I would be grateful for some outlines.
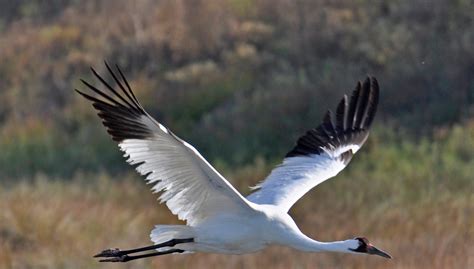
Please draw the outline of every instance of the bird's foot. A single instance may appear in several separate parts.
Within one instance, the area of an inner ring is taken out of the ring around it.
[[[130,260],[130,256],[126,255],[126,252],[121,250],[117,248],[110,248],[112,249],[107,249],[95,255],[94,254],[94,258],[107,258],[105,259],[100,259],[99,262],[126,262]]]
[[[119,256],[103,259],[99,260],[99,262],[126,262],[130,260],[130,256],[126,255],[121,255],[123,256]]]
[[[112,249],[107,249],[93,256],[94,258],[103,257],[120,257],[124,255],[124,254],[120,249],[116,248],[110,248]]]

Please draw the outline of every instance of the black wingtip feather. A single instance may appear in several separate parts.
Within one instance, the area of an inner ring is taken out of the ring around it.
[[[130,89],[130,92],[132,95],[131,97],[129,93],[124,87],[121,82],[114,73],[106,61],[104,61],[106,67],[109,72],[112,76],[114,80],[121,90],[131,102],[133,104],[129,104],[129,106],[134,108],[138,111],[143,113],[143,109],[139,103],[133,95],[133,94]],[[117,69],[119,69],[118,66]]]
[[[357,106],[359,96],[362,86],[361,82],[359,81],[358,81],[355,89],[352,93],[350,100],[348,112],[347,116],[348,122],[348,128],[351,129],[353,128],[353,121],[355,114]]]
[[[113,72],[109,65],[105,62],[106,67],[112,76],[115,82],[125,96],[122,95],[98,74],[94,68],[90,68],[95,77],[103,84],[110,94],[105,93],[83,79],[79,80],[92,91],[104,99],[97,98],[76,89],[75,90],[83,97],[92,102],[94,108],[98,110],[98,115],[102,120],[104,125],[114,141],[120,142],[126,139],[146,139],[152,136],[152,131],[142,121],[142,116],[148,116],[136,98],[123,74],[117,66],[117,68],[123,81],[127,87],[127,90],[121,83],[121,82]]]
[[[371,77],[371,81],[372,97],[370,101],[370,105],[368,108],[367,114],[367,118],[365,122],[366,127],[370,127],[375,116],[379,99],[379,87],[378,82],[375,77]]]
[[[141,107],[141,105],[140,105],[138,100],[135,95],[131,89],[131,88],[128,82],[120,68],[117,64],[115,65],[122,79],[126,85],[129,92],[137,104]]]
[[[344,95],[339,104],[336,111],[336,126],[338,130],[338,132],[343,132],[347,127],[347,118],[348,104],[348,100],[347,95]]]
[[[367,103],[368,103],[371,91],[371,86],[370,79],[371,78],[367,77],[362,86],[361,90],[359,91],[359,95],[357,100],[357,104],[354,117],[354,123],[353,128],[362,128],[365,127],[361,125],[365,116],[365,115],[367,108]]]
[[[313,154],[319,154],[325,151],[321,148],[336,147],[348,144],[355,144],[360,146],[364,143],[368,136],[368,132],[376,112],[379,98],[379,88],[377,80],[373,77],[367,77],[363,84],[359,81],[356,86],[349,101],[347,96],[345,95],[338,105],[334,123],[332,112],[328,111],[325,115],[322,122],[317,128],[310,130],[304,135],[298,139],[296,146],[289,152],[287,153],[286,157],[303,156]],[[352,153],[342,153],[340,157],[347,163],[352,156]]]

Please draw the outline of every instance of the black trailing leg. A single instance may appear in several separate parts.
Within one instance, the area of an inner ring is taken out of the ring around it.
[[[181,253],[185,250],[177,249],[171,249],[164,251],[160,252],[160,251],[139,255],[132,256],[128,256],[128,254],[158,249],[164,247],[172,247],[178,244],[185,243],[189,243],[194,242],[194,238],[188,238],[186,239],[173,239],[163,243],[140,248],[133,249],[127,250],[121,250],[117,248],[113,249],[108,249],[104,250],[100,253],[95,255],[94,258],[108,258],[99,260],[101,262],[126,262],[132,260],[149,257],[156,256],[164,255],[174,253]]]
[[[164,255],[174,253],[180,253],[184,252],[184,250],[178,249],[171,249],[166,251],[160,252],[155,252],[146,254],[131,256],[127,255],[117,256],[109,258],[99,260],[99,262],[126,262],[137,259],[150,257]]]

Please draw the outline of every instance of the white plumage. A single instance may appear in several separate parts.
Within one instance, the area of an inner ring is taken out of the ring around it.
[[[302,233],[287,212],[297,200],[314,187],[327,179],[337,175],[346,165],[367,139],[369,128],[374,117],[378,101],[378,84],[374,78],[367,78],[363,85],[359,82],[350,99],[345,96],[339,104],[335,116],[329,110],[320,126],[310,130],[298,140],[297,144],[286,156],[282,164],[276,167],[264,181],[257,186],[255,192],[245,198],[201,156],[195,148],[179,138],[167,128],[153,119],[142,107],[133,93],[122,72],[118,69],[120,80],[106,63],[118,89],[114,89],[92,69],[93,73],[105,86],[109,93],[100,90],[84,81],[85,85],[103,98],[99,98],[77,91],[92,102],[108,131],[116,141],[130,164],[135,165],[138,172],[145,176],[153,191],[161,193],[160,199],[180,219],[185,220],[187,225],[157,225],[150,235],[155,245],[131,250],[107,249],[96,255],[106,262],[124,262],[136,259],[173,253],[212,252],[231,254],[241,254],[257,251],[271,244],[285,245],[299,250],[316,252],[323,251],[376,254],[385,257],[389,255],[371,245],[366,239],[361,237],[340,241],[324,243],[309,238]],[[143,254],[130,256],[129,254],[151,250],[158,250]]]
[[[282,211],[287,212],[297,200],[299,200],[303,195],[314,187],[327,179],[337,175],[345,166],[344,162],[338,158],[334,158],[325,152],[319,155],[315,154],[307,156],[301,156],[286,158],[280,166],[276,167],[266,179],[255,188],[260,189],[246,197],[251,201],[258,204],[271,204],[279,207]]]
[[[146,175],[146,181],[152,185],[153,192],[162,192],[160,200],[166,204],[173,214],[177,215],[179,219],[186,220],[189,225],[193,225],[217,213],[221,210],[231,210],[250,209],[249,205],[241,195],[191,146],[180,141],[168,132],[158,128],[154,128],[154,135],[148,139],[128,139],[121,142],[119,146],[124,152],[130,164],[138,164],[136,170],[141,174]]]

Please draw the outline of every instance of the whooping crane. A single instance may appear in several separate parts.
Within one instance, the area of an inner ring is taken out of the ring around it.
[[[328,110],[321,124],[298,139],[296,145],[262,183],[255,187],[255,191],[247,197],[243,196],[201,156],[197,150],[150,116],[139,103],[121,70],[116,66],[120,79],[106,62],[106,67],[112,76],[117,88],[112,87],[91,67],[92,72],[109,92],[102,91],[86,81],[81,80],[86,86],[101,97],[94,97],[77,90],[79,94],[92,102],[108,132],[118,144],[130,164],[135,165],[138,172],[146,177],[147,183],[153,184],[152,191],[161,193],[160,200],[180,219],[186,221],[186,225],[157,225],[151,232],[150,236],[155,245],[130,250],[108,249],[94,256],[102,258],[100,262],[125,262],[141,258],[176,253],[211,252],[230,254],[243,254],[257,251],[273,244],[287,246],[301,251],[314,252],[329,251],[333,252],[374,254],[391,259],[389,254],[373,246],[364,237],[332,242],[319,242],[308,237],[300,231],[288,212],[294,203],[315,186],[339,173],[366,141],[377,107],[379,95],[379,88],[376,78],[368,77],[363,84],[359,81],[349,100],[345,94],[334,114]],[[144,254],[128,255],[151,250]]]

